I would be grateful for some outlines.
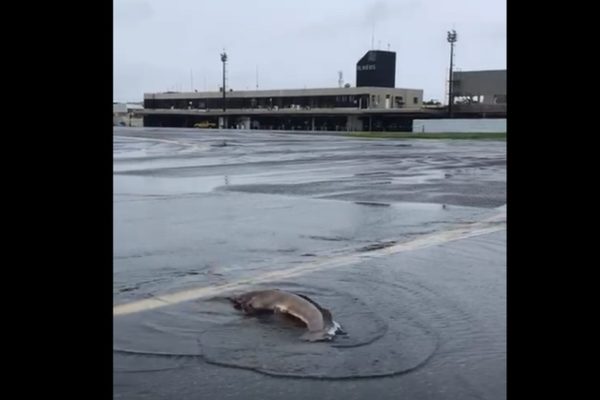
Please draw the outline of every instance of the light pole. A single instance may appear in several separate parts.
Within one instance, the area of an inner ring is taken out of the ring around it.
[[[223,95],[223,110],[225,113],[226,109],[226,69],[227,55],[224,51],[220,56],[221,56],[221,60],[223,64],[223,83],[222,87]]]
[[[452,117],[453,95],[453,56],[454,44],[457,40],[457,34],[455,30],[452,30],[447,32],[447,41],[451,44],[450,58],[449,81],[449,92],[448,109],[450,118]]]

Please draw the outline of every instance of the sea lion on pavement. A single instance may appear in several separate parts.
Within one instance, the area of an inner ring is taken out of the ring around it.
[[[264,311],[280,312],[288,314],[304,322],[308,328],[308,332],[301,336],[301,339],[309,341],[317,341],[330,340],[334,337],[336,333],[344,334],[339,323],[333,320],[330,311],[325,309],[309,298],[303,295],[284,291],[277,289],[268,289],[248,292],[237,296],[230,297],[229,299],[233,304],[236,309],[240,309],[250,315]]]

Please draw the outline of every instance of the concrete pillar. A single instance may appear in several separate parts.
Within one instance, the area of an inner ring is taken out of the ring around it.
[[[346,130],[349,131],[362,131],[363,129],[363,125],[362,121],[356,116],[352,115],[347,117],[346,126]]]

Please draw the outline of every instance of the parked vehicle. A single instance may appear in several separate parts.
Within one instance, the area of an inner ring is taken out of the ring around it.
[[[217,126],[217,124],[212,122],[207,121],[203,121],[194,124],[194,128],[216,128]]]

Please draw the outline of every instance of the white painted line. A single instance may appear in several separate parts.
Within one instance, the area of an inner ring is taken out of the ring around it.
[[[147,137],[135,137],[123,135],[112,135],[115,137],[130,139],[135,139],[143,141],[147,141],[163,143],[172,144],[184,147],[189,147],[193,149],[205,150],[210,148],[210,146],[206,144],[190,143],[174,140],[163,139]]]
[[[158,308],[187,301],[219,295],[230,291],[246,289],[254,285],[286,279],[306,274],[311,272],[331,269],[345,266],[365,260],[443,244],[449,242],[500,231],[506,229],[506,213],[501,213],[488,219],[444,231],[440,231],[418,237],[412,240],[369,252],[339,256],[325,257],[319,260],[309,262],[293,267],[265,273],[252,278],[242,279],[226,284],[192,289],[119,305],[113,307],[113,316],[119,316]]]

